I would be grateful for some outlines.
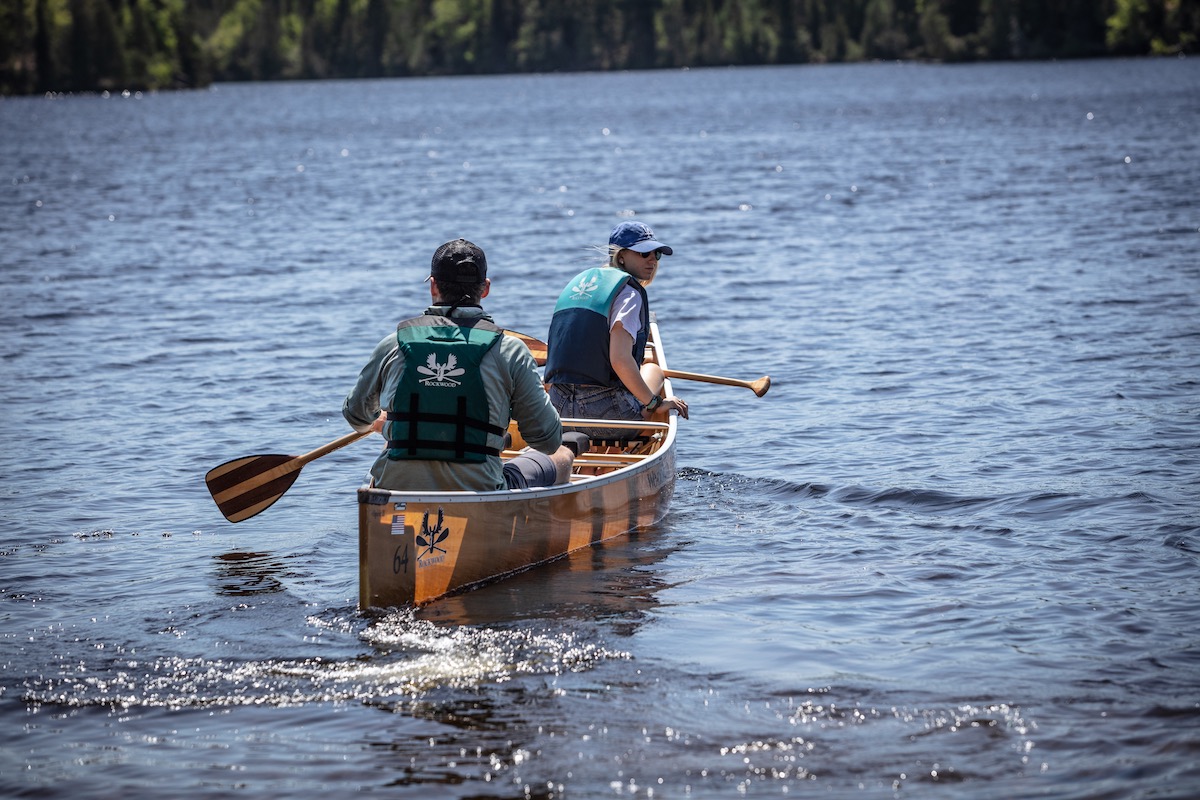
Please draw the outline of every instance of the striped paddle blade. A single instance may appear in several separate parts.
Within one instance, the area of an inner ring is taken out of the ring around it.
[[[230,521],[235,523],[254,516],[272,505],[290,488],[304,465],[366,436],[371,431],[353,431],[302,456],[270,454],[249,456],[226,462],[210,470],[205,478],[209,491],[222,514]]]
[[[226,462],[210,470],[205,477],[206,484],[221,513],[231,522],[239,522],[256,515],[274,504],[295,482],[304,463],[299,457],[288,455],[266,454],[240,458]]]

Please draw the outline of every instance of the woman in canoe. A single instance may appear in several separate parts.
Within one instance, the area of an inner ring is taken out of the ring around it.
[[[673,254],[672,248],[657,241],[651,228],[640,221],[627,221],[615,226],[609,237],[607,264],[578,273],[561,292],[549,328],[545,376],[551,401],[562,417],[634,420],[648,418],[661,409],[675,410],[686,419],[688,415],[687,403],[677,396],[663,397],[664,375],[658,364],[642,364],[649,333],[650,311],[646,289],[657,273],[661,256]],[[588,430],[593,439],[627,439],[630,429]]]

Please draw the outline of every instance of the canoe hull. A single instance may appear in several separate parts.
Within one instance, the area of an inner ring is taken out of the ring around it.
[[[367,488],[359,489],[360,608],[421,604],[491,581],[660,521],[667,512],[673,490],[676,466],[672,447],[656,458],[626,474],[615,473],[579,484],[545,489],[480,493],[435,493],[425,496]]]

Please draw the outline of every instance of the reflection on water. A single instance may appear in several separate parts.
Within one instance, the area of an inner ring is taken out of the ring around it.
[[[224,596],[245,597],[283,591],[284,585],[281,579],[285,576],[286,565],[273,554],[241,551],[232,551],[215,555],[217,584],[216,589],[217,593]]]
[[[568,554],[564,557],[495,583],[461,594],[445,598],[418,610],[416,618],[443,624],[466,625],[495,625],[525,619],[593,620],[619,618],[618,630],[631,635],[644,613],[658,604],[655,594],[667,585],[654,567],[682,546],[664,543],[656,526]]]

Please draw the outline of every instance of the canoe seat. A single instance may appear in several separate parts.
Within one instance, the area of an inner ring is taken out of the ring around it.
[[[591,448],[591,440],[586,433],[575,431],[568,431],[563,433],[562,439],[564,445],[571,449],[575,456],[577,458],[589,452]]]
[[[645,436],[632,436],[632,437],[617,439],[597,439],[593,440],[597,447],[622,449],[621,450],[635,449],[648,442],[649,438]]]

